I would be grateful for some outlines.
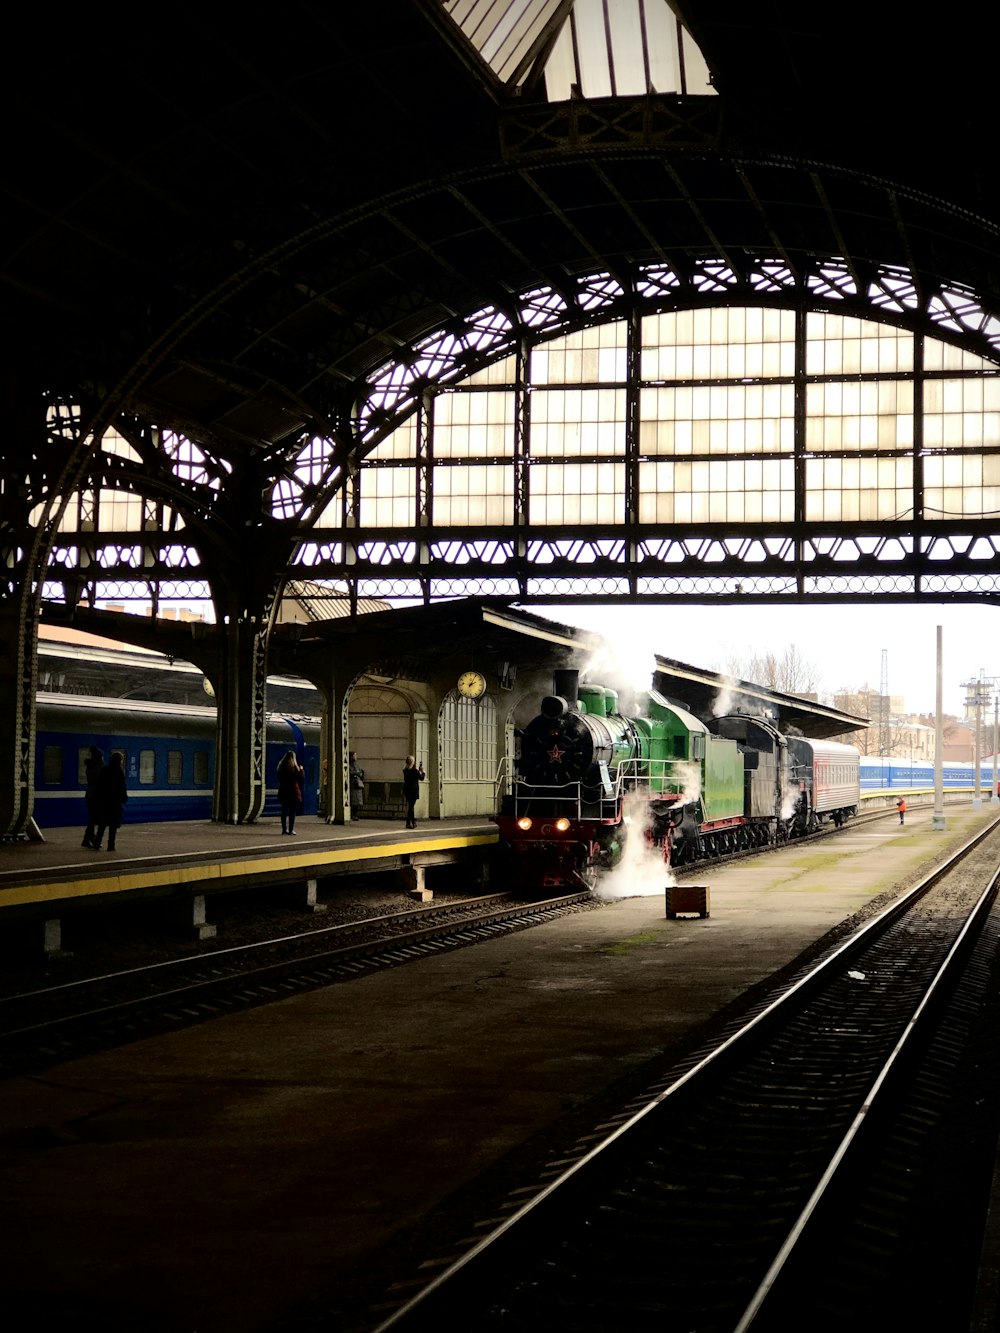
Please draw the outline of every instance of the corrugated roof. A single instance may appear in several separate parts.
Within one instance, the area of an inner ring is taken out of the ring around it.
[[[312,623],[349,617],[354,609],[343,586],[308,580],[290,580],[285,587],[278,623],[285,623],[296,620],[295,609],[300,610],[304,619]],[[359,615],[390,609],[391,603],[373,598],[358,598],[356,608]]]

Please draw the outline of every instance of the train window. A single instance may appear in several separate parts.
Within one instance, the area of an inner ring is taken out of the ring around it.
[[[61,785],[63,769],[63,748],[59,746],[45,746],[43,752],[43,784],[50,785]]]
[[[78,751],[77,784],[83,786],[87,786],[87,781],[86,764],[90,757],[90,748],[89,746]]]
[[[703,733],[691,732],[691,754],[690,756],[692,760],[703,760],[705,757],[705,737]]]
[[[209,780],[209,760],[208,753],[204,751],[196,751],[193,756],[193,779],[196,784],[201,784],[206,785]]]
[[[684,735],[675,735],[673,738],[673,747],[674,757],[682,759],[686,757],[686,739]]]
[[[152,784],[155,779],[155,751],[151,750],[140,750],[139,755],[139,782],[142,784]]]
[[[183,759],[182,752],[177,750],[168,750],[167,755],[167,780],[168,784],[176,785],[181,783],[183,779]]]

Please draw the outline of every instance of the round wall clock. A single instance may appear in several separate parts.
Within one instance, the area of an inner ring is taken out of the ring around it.
[[[463,673],[458,678],[457,687],[459,694],[469,699],[478,699],[485,693],[487,686],[486,680],[479,672],[470,670]]]

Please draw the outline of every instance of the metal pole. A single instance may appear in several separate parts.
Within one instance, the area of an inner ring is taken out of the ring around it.
[[[977,810],[981,809],[982,802],[981,797],[981,723],[982,683],[983,669],[981,668],[980,677],[975,684],[975,730],[974,761],[975,767],[973,809]]]
[[[936,635],[936,699],[934,777],[934,808],[932,820],[932,830],[944,830],[946,826],[943,796],[943,727],[942,708],[943,704],[942,635],[942,628],[939,624]]]

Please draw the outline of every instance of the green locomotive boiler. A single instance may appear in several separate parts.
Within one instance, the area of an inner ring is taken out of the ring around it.
[[[538,715],[522,730],[515,776],[496,821],[516,884],[534,888],[593,884],[598,873],[619,861],[627,828],[639,823],[647,840],[662,847],[665,861],[679,863],[739,847],[763,844],[776,838],[781,807],[780,783],[785,767],[784,739],[732,725],[718,734],[691,713],[653,689],[643,693],[635,716],[620,714],[616,691],[597,685],[579,684],[577,671],[557,672],[554,692],[542,700]]]

